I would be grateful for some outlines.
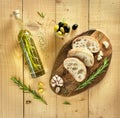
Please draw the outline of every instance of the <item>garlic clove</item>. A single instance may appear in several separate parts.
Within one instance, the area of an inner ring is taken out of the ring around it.
[[[63,80],[62,78],[59,82],[59,83],[63,84]]]
[[[57,78],[60,76],[56,75],[54,76]]]
[[[58,93],[60,92],[60,87],[56,87],[55,92]]]
[[[52,83],[51,81],[51,86],[54,87],[56,86],[56,83]]]
[[[54,75],[52,78],[55,82],[57,79]]]
[[[62,87],[63,85],[63,83],[60,83],[57,85]]]
[[[57,80],[59,81],[63,78],[60,77],[58,77]]]
[[[55,83],[55,80],[51,79],[51,82],[54,83]]]

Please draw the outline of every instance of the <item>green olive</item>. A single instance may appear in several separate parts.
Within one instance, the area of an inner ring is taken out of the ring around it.
[[[57,32],[58,35],[62,35],[62,32],[60,31]]]
[[[64,26],[68,26],[68,23],[66,22],[64,22]]]
[[[60,30],[63,34],[65,32],[63,27],[61,27]]]
[[[59,25],[55,25],[54,28],[54,30],[56,33],[59,28]]]

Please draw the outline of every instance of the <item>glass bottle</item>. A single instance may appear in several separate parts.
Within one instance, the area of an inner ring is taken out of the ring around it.
[[[20,29],[18,36],[18,40],[23,52],[25,59],[27,63],[32,77],[35,78],[43,75],[44,73],[45,75],[45,69],[44,71],[43,65],[40,58],[34,42],[32,36],[32,35],[29,30],[23,28],[22,18],[21,20],[20,15],[20,14],[18,10],[14,11],[13,13],[16,19],[19,24],[20,28],[21,26],[21,31]]]

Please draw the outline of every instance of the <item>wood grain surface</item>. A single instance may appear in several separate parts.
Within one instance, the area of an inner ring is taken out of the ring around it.
[[[29,0],[0,0],[0,68],[0,118],[73,118],[119,118],[120,116],[120,66],[119,67],[120,59],[120,43],[119,39],[120,35],[120,0],[70,0],[41,0],[37,1]],[[100,83],[93,87],[77,95],[68,98],[56,95],[50,88],[49,84],[49,80],[54,63],[59,51],[64,44],[76,35],[88,30],[89,29],[98,29],[108,36],[112,45],[113,50],[112,59],[108,72],[105,77]],[[15,21],[11,14],[15,9],[19,9],[22,15],[23,21],[33,34],[33,38],[34,40],[46,71],[46,74],[36,79],[32,79],[24,59],[17,40],[17,35],[19,30]],[[45,90],[43,94],[48,104],[46,105],[34,99],[33,100],[33,96],[20,90],[10,79],[11,75],[21,79],[25,84],[29,84],[33,89],[38,90],[38,82],[42,81],[45,85]],[[64,40],[62,40],[54,36],[53,28],[56,23],[64,19],[66,19],[70,25],[75,23],[80,24],[78,28],[75,32],[71,32]],[[38,38],[39,32],[43,32],[45,39],[46,45],[46,49],[42,49]],[[45,18],[41,19],[37,14],[37,10],[38,11],[45,13]],[[69,101],[72,105],[66,105],[62,103],[65,101]],[[40,21],[43,25],[38,27],[36,21]],[[28,99],[32,103],[27,104]]]

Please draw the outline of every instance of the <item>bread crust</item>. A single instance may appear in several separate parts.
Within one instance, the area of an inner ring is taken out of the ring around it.
[[[99,42],[93,37],[91,36],[82,36],[75,38],[72,43],[72,48],[81,48],[79,47],[88,48],[92,53],[96,53],[99,52],[100,48]]]
[[[68,57],[70,58],[66,58],[63,63],[63,64],[65,68],[74,78],[77,82],[82,82],[86,77],[87,71],[85,66],[83,62],[78,59],[74,57]]]
[[[94,64],[94,57],[92,53],[86,48],[75,48],[70,50],[69,49],[67,57],[76,57],[80,59],[80,60],[84,62],[84,64],[88,67],[92,67]]]

